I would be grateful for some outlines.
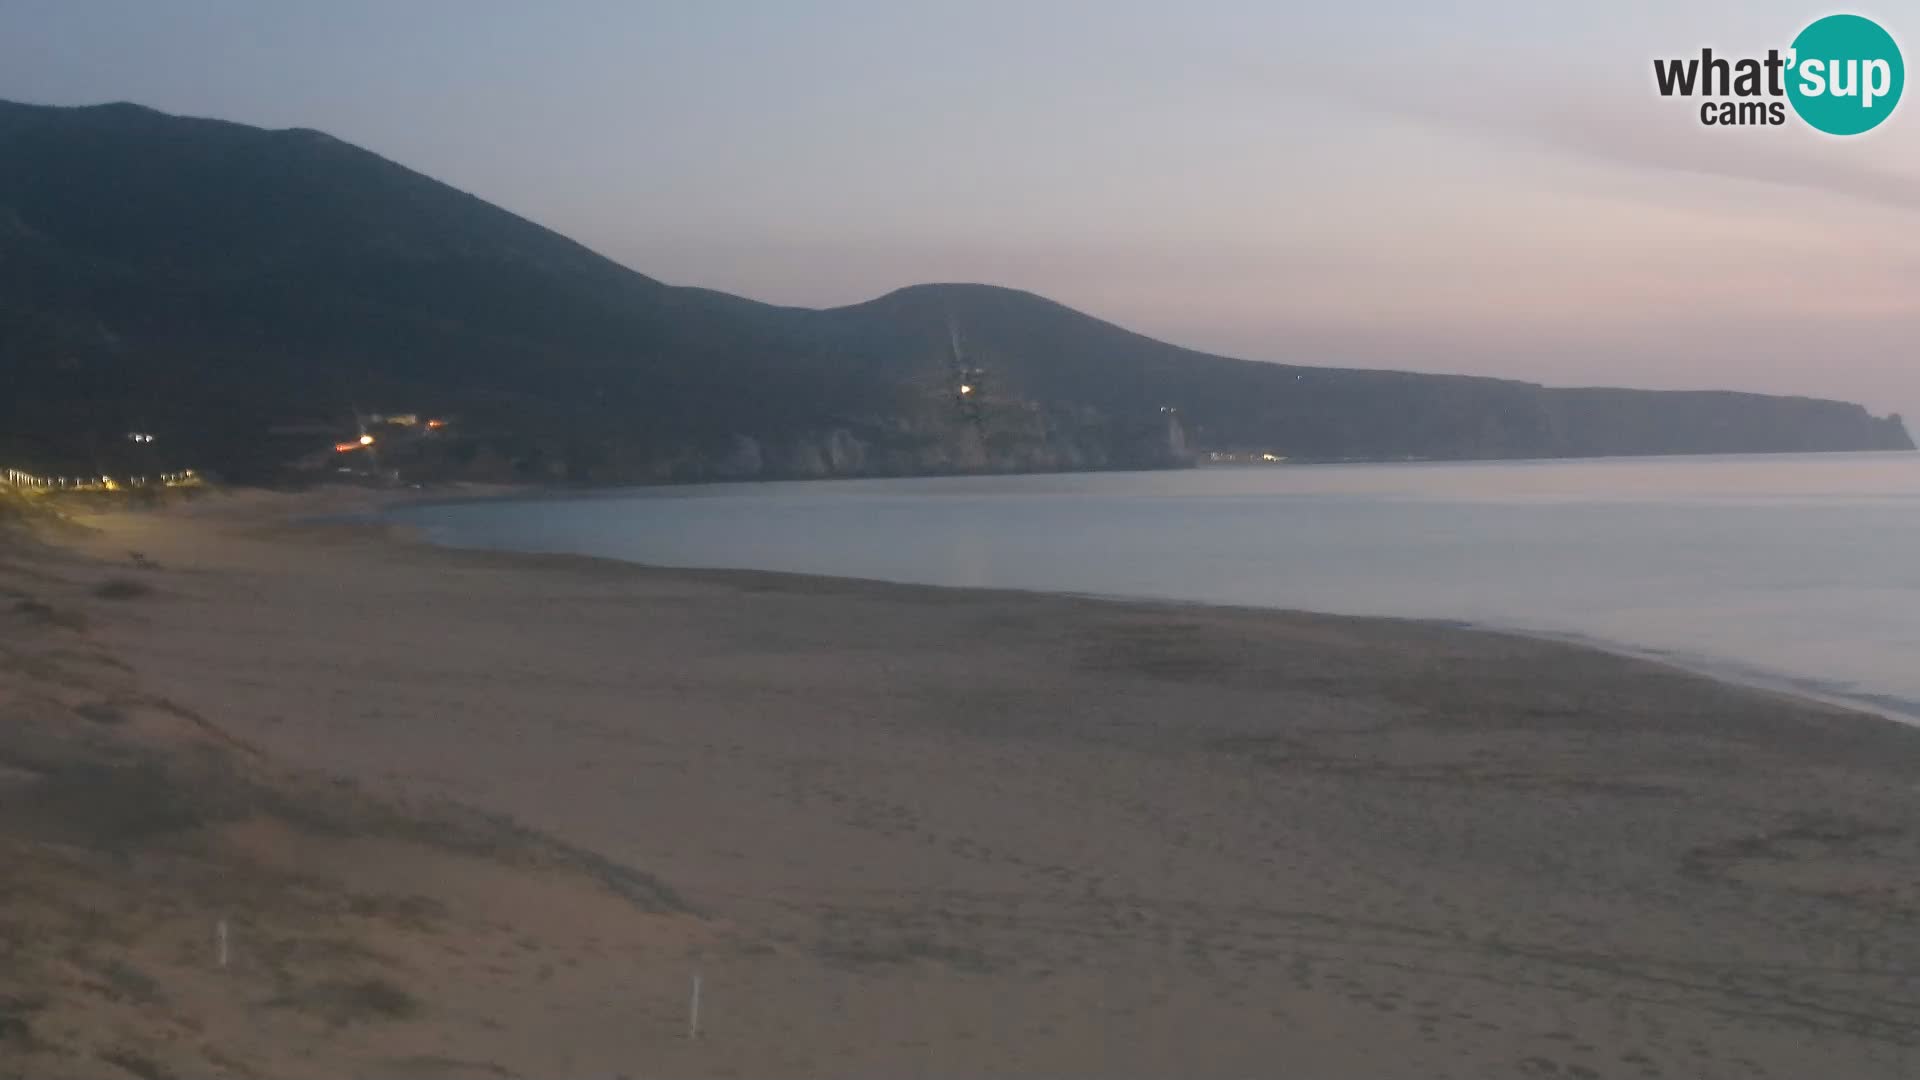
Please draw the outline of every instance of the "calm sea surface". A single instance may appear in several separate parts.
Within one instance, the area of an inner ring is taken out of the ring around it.
[[[726,485],[626,490],[564,498],[419,506],[396,513],[441,544],[605,556],[659,565],[764,569],[959,586],[983,586],[1455,620],[1585,640],[1727,675],[1850,701],[1909,718],[1920,716],[1920,453],[1488,463],[1283,466],[1165,472]]]

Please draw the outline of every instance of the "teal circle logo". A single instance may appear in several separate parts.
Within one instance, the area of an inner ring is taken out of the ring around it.
[[[1856,135],[1875,128],[1889,116],[1898,103],[1904,86],[1904,66],[1899,47],[1890,34],[1874,21],[1854,14],[1826,16],[1807,26],[1794,40],[1787,94],[1796,113],[1811,126],[1830,135]]]

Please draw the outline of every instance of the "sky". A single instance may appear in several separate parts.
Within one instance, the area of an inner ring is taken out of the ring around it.
[[[1176,344],[1255,359],[1497,375],[1559,385],[1713,387],[1843,398],[1920,417],[1920,90],[1875,132],[1843,140],[1804,127],[1703,128],[1694,103],[1656,95],[1651,60],[1699,54],[1763,55],[1833,8],[1780,0],[1322,4],[1229,3],[639,2],[436,0],[262,4],[254,0],[0,0],[0,98],[56,105],[129,100],[170,112],[329,132],[535,220],[650,276],[798,306],[846,305],[919,281],[977,281],[1022,288]],[[1920,63],[1920,7],[1881,0],[1844,9],[1878,19]]]

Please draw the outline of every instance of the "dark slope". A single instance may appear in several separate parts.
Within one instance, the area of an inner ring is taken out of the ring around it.
[[[656,392],[625,403],[621,422],[683,423],[688,408],[736,402],[735,387],[767,376],[768,342],[787,340],[778,309],[716,294],[668,288],[504,211],[325,135],[170,117],[131,105],[56,110],[0,104],[0,344],[13,393],[7,428],[51,437],[99,426],[97,438],[129,426],[162,427],[215,460],[250,458],[261,431],[279,422],[348,416],[352,406],[474,408],[501,430],[551,431],[597,401],[644,384]],[[752,396],[743,396],[740,422],[755,422]]]
[[[273,437],[272,430],[351,425],[353,408],[457,413],[461,434],[420,466],[485,475],[527,474],[597,480],[1174,464],[1181,459],[1179,434],[1199,448],[1264,449],[1309,458],[1465,457],[1910,447],[1903,429],[1847,404],[1741,395],[1548,390],[1512,381],[1270,365],[1209,356],[1156,342],[1028,294],[982,286],[917,286],[853,307],[811,312],[660,284],[532,223],[324,134],[173,117],[132,105],[62,109],[0,104],[0,462],[45,468],[113,468],[120,432],[158,429],[177,461],[254,474],[328,443],[312,434]],[[977,423],[954,409],[946,353],[950,320],[987,374]]]
[[[1195,445],[1223,448],[1261,448],[1304,458],[1496,457],[1761,452],[1913,448],[1900,422],[1875,419],[1857,404],[1720,391],[1660,392],[1597,388],[1555,389],[1513,380],[1251,362],[1194,352],[1145,337],[1029,293],[980,285],[930,285],[906,288],[863,304],[822,313],[851,331],[846,336],[901,355],[919,355],[939,346],[948,312],[965,329],[967,346],[1000,381],[1028,397],[1086,403],[1115,415],[1139,414],[1166,403],[1178,407]]]

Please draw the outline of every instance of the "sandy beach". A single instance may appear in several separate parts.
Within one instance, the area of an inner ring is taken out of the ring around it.
[[[294,520],[371,497],[212,495],[182,505],[14,527],[0,559],[0,1076],[704,1076],[1899,1077],[1920,1074],[1920,729],[1573,646],[1426,623],[1143,604],[431,549],[392,529]]]

